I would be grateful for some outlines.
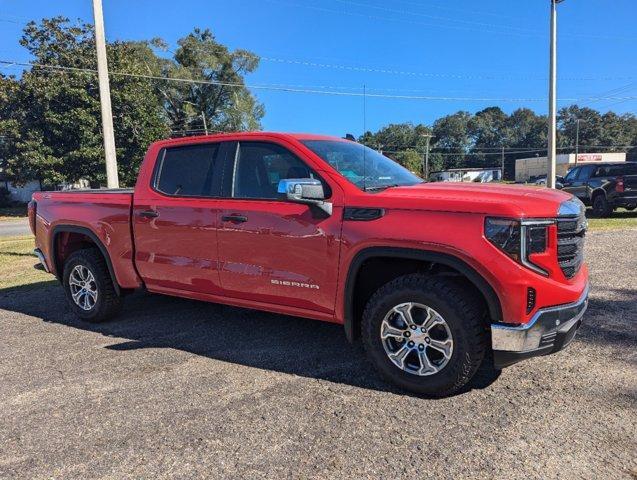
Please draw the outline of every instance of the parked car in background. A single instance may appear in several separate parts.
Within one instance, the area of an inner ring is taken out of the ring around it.
[[[618,162],[593,165],[583,165],[575,167],[568,172],[562,183],[562,189],[576,196],[586,205],[592,206],[595,215],[603,217],[611,215],[616,208],[623,207],[629,210],[634,210],[637,206],[637,163],[631,162]]]
[[[141,287],[151,292],[299,316],[342,324],[348,339],[362,338],[368,356],[383,377],[405,389],[436,396],[453,394],[465,386],[486,358],[499,369],[526,358],[553,353],[571,343],[588,303],[588,271],[583,259],[586,222],[583,203],[562,191],[494,184],[454,183],[426,183],[385,156],[358,143],[333,137],[255,132],[166,140],[150,145],[134,189],[35,193],[29,208],[30,224],[36,238],[36,252],[45,269],[59,278],[74,314],[87,321],[103,321],[118,313],[123,295]]]
[[[545,186],[547,183],[547,175],[543,175],[539,176],[534,179],[534,183],[537,185]],[[562,187],[564,181],[564,177],[557,175],[556,178],[556,184],[557,188],[561,188],[561,185]]]

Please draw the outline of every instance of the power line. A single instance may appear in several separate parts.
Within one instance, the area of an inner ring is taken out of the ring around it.
[[[406,70],[402,68],[379,68],[371,66],[361,66],[333,63],[318,62],[310,60],[296,59],[288,59],[266,56],[260,56],[260,60],[278,63],[282,63],[320,68],[344,70],[354,71],[366,73],[375,73],[410,76],[438,78],[467,79],[496,80],[500,79],[505,80],[547,80],[549,77],[537,76],[515,75],[481,75],[457,73],[440,73],[422,72]],[[563,81],[588,81],[611,80],[630,80],[636,78],[631,76],[623,76],[619,77],[603,76],[598,77],[590,76],[584,76],[582,77],[558,77]]]
[[[446,6],[441,6],[434,2],[430,2],[426,4],[401,0],[394,0],[395,2],[418,7],[435,8],[453,12],[464,13],[474,15],[481,15],[492,16],[501,18],[514,19],[514,17],[509,16],[500,14],[500,13],[471,10],[450,7]]]
[[[378,20],[384,23],[388,21],[438,28],[443,28],[501,35],[510,35],[526,37],[533,37],[546,38],[546,35],[540,31],[529,31],[528,33],[519,31],[496,31],[483,28],[474,28],[466,26],[454,25],[447,25],[439,23],[429,23],[402,18],[398,18],[383,16],[384,17],[363,13],[332,9],[314,5],[309,5],[277,0],[265,0],[271,3],[292,7],[302,8],[329,13],[333,13],[339,16],[346,15],[375,20]],[[637,40],[637,37],[621,36],[608,36],[574,33],[561,33],[562,37],[585,38],[611,40],[633,41]],[[507,28],[507,27],[494,25],[494,27],[501,28]]]
[[[315,94],[348,97],[360,97],[365,96],[370,98],[415,100],[473,102],[509,102],[513,103],[544,102],[545,98],[478,97],[414,95],[397,95],[377,93],[370,93],[351,91],[334,91],[262,84],[249,84],[169,77],[124,72],[110,71],[109,75],[148,79],[153,80],[170,81],[182,83],[221,86],[285,92]],[[96,74],[97,70],[92,69],[20,62],[5,60],[0,60],[0,64],[31,67],[48,70]],[[560,102],[571,102],[599,100],[619,101],[628,100],[637,100],[637,96],[631,97],[618,97],[611,96],[607,97],[571,98],[561,98]]]
[[[433,78],[483,80],[546,80],[547,77],[527,75],[488,74],[488,75],[456,73],[420,72],[407,70],[403,68],[381,68],[370,66],[361,66],[332,63],[316,62],[311,60],[295,59],[285,59],[261,55],[260,59],[265,61],[322,68],[326,68],[369,73],[374,73]],[[622,80],[633,80],[634,76],[577,76],[575,77],[558,77],[563,81],[599,81]],[[401,12],[396,10],[385,7],[362,4],[346,0],[333,0],[354,5],[364,5],[370,8]],[[491,25],[482,23],[414,13],[415,15],[426,16],[437,19],[447,19],[452,21],[482,25]],[[0,19],[0,22],[5,22],[17,24],[27,24],[24,22],[19,22],[12,19]],[[320,7],[297,5],[302,7],[324,9]],[[517,28],[506,26],[498,26],[502,28]],[[276,3],[278,0],[268,0]],[[206,48],[199,48],[202,52]],[[325,87],[329,88],[339,88],[337,87]],[[442,26],[438,24],[433,26]]]

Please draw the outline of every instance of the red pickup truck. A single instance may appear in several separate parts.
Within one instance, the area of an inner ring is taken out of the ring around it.
[[[119,311],[122,297],[135,289],[304,317],[342,324],[349,341],[362,338],[367,354],[382,376],[405,389],[433,396],[449,395],[465,387],[484,360],[502,368],[525,358],[557,352],[572,340],[588,303],[588,270],[583,261],[583,243],[587,225],[582,203],[570,194],[544,188],[448,183],[426,183],[382,154],[349,140],[315,135],[265,133],[240,133],[160,141],[149,146],[134,190],[99,190],[35,193],[28,212],[36,242],[36,253],[45,269],[58,277],[74,312],[86,321],[104,321]]]

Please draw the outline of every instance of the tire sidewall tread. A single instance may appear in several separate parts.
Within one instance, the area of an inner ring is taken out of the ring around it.
[[[106,263],[101,253],[95,249],[82,249],[71,254],[65,262],[63,272],[63,283],[65,294],[71,308],[76,315],[83,320],[96,323],[105,321],[117,314],[120,308],[121,300],[116,292]],[[91,271],[97,285],[98,297],[94,307],[89,311],[84,310],[75,304],[70,291],[69,280],[70,275],[73,269],[76,265],[83,265]]]
[[[457,392],[469,382],[483,361],[487,347],[487,337],[484,322],[484,309],[474,296],[465,291],[450,277],[411,274],[397,278],[383,286],[372,295],[365,308],[361,327],[364,347],[368,356],[383,378],[407,390],[433,397],[447,396]],[[414,302],[426,304],[435,310],[444,318],[452,333],[454,348],[451,359],[441,371],[433,375],[422,377],[402,371],[389,360],[380,339],[380,324],[387,313],[392,307],[404,302]]]

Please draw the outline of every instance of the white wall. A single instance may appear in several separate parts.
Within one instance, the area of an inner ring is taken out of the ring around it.
[[[29,202],[33,193],[40,190],[40,186],[38,181],[32,181],[20,187],[15,186],[10,182],[8,182],[8,189],[10,194],[10,198],[12,201],[25,202]],[[0,185],[5,186],[5,183],[0,183]]]
[[[546,175],[548,167],[547,157],[530,157],[532,158],[517,159],[515,167],[515,180],[518,182],[525,182],[530,180],[530,178],[542,175]],[[592,153],[588,154],[579,154],[577,164],[592,164],[612,162],[621,162],[626,161],[626,153]],[[563,176],[575,165],[575,154],[560,154],[556,156],[556,174]]]

